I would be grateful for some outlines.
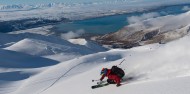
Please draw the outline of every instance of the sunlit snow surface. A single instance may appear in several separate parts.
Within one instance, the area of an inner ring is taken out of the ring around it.
[[[0,46],[2,44],[0,51],[0,90],[0,94],[60,94],[64,93],[69,94],[77,94],[75,93],[84,94],[103,94],[107,93],[114,94],[118,93],[143,94],[189,94],[189,90],[190,86],[189,82],[190,74],[190,53],[189,49],[190,45],[190,38],[189,33],[182,38],[173,41],[166,44],[152,44],[144,46],[137,47],[129,49],[115,49],[107,50],[100,46],[94,43],[84,39],[72,39],[66,40],[58,38],[54,36],[48,35],[45,33],[35,33],[37,29],[36,28],[32,34],[32,29],[30,29],[29,32],[25,31],[16,32],[11,34],[1,34]],[[92,82],[93,79],[100,79],[99,71],[104,67],[111,68],[112,65],[117,65],[124,59],[126,60],[119,66],[125,70],[126,76],[123,78],[124,80],[121,87],[116,87],[115,85],[111,85],[97,89],[93,90],[91,88],[92,85],[97,84]],[[180,15],[173,16],[176,18],[183,18],[189,15],[189,11]],[[170,16],[166,16],[156,19],[164,19]]]
[[[1,65],[0,72],[0,90],[1,88],[0,94],[55,94],[53,93],[60,94],[65,93],[74,94],[78,93],[83,94],[87,94],[91,93],[100,94],[108,93],[112,94],[119,93],[124,93],[137,94],[141,93],[152,94],[152,93],[157,94],[163,93],[172,94],[189,94],[189,87],[190,65],[189,60],[190,53],[188,49],[190,45],[189,41],[190,39],[189,35],[188,35],[180,39],[166,44],[153,44],[134,48],[125,50],[119,49],[115,49],[111,50],[83,56],[71,59],[68,61],[64,61],[57,64],[57,61],[52,60],[28,55],[17,52],[13,52],[2,49],[0,50],[2,59],[0,59]],[[91,82],[91,80],[100,78],[99,71],[104,67],[111,68],[112,65],[117,65],[124,59],[126,60],[119,66],[124,69],[126,73],[124,80],[121,87],[116,87],[115,85],[111,85],[97,89],[93,90],[90,87],[96,83]],[[129,78],[133,78],[129,80],[125,80]],[[19,66],[20,63],[23,66]],[[2,62],[8,62],[8,66],[7,63]],[[53,64],[55,66],[50,66]],[[39,65],[39,63],[43,65]],[[33,58],[33,60],[30,59]]]
[[[49,31],[47,31],[43,28],[33,29],[20,31],[10,34],[0,33],[0,94],[108,94],[106,93],[113,94],[190,94],[190,62],[190,50],[189,52],[190,43],[189,28],[186,35],[178,40],[175,40],[166,44],[154,44],[128,49],[114,49],[108,50],[88,40],[82,39],[71,39],[67,40],[52,36]],[[141,9],[146,5],[149,7],[165,4],[184,3],[190,1],[184,0],[184,2],[176,0],[158,1],[147,1],[146,4],[141,2],[146,2],[143,0],[135,0],[131,1],[134,5],[128,5],[128,0],[109,0],[103,1],[97,0],[97,2],[90,3],[60,4],[51,4],[48,6],[30,6],[27,5],[23,8],[17,9],[13,8],[7,9],[1,9],[0,18],[2,20],[7,20],[20,19],[30,17],[42,17],[59,19],[60,17],[64,17],[72,19],[80,19],[118,13],[127,9],[132,9],[126,11],[135,11],[134,7]],[[111,85],[93,90],[92,91],[91,86],[97,84],[91,80],[100,78],[99,72],[104,67],[111,68],[112,65],[117,65],[124,59],[126,60],[119,66],[124,69],[126,74],[121,87],[116,87],[115,85]],[[169,24],[174,20],[179,22],[177,26],[184,25],[189,26],[189,21],[188,19],[190,11],[184,14],[172,16],[173,15],[152,19],[146,19],[142,23],[151,22],[155,22],[151,24],[156,26],[163,23],[156,23],[160,20],[171,28],[175,29],[176,24]],[[141,17],[137,18],[134,22],[134,18],[130,18],[132,23],[141,20]],[[188,10],[190,7],[184,7],[184,10]],[[132,26],[138,26],[140,23],[136,23]],[[143,21],[144,17],[142,17]]]

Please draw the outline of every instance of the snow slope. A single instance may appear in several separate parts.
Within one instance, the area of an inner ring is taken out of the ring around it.
[[[97,45],[92,45],[97,47],[95,48],[84,46],[69,44],[62,45],[45,41],[38,40],[34,39],[30,39],[26,38],[16,43],[9,47],[8,47],[4,49],[15,51],[24,53],[37,56],[43,56],[48,58],[57,57],[57,59],[55,60],[63,61],[78,57],[85,55],[94,53],[102,51],[105,51],[106,49]]]
[[[23,84],[33,76],[49,68],[49,66],[54,65],[55,65],[61,61],[65,61],[85,55],[95,53],[99,51],[106,51],[106,49],[102,47],[100,47],[96,49],[88,47],[83,45],[73,44],[65,40],[58,38],[54,36],[48,35],[45,33],[36,34],[35,32],[29,32],[31,33],[25,32],[15,32],[17,33],[9,34],[3,34],[5,33],[0,34],[1,38],[0,43],[1,44],[1,48],[5,48],[4,49],[0,49],[0,58],[1,56],[0,63],[0,94],[8,94],[15,91],[20,88]],[[94,44],[94,46],[98,47],[98,45]]]
[[[32,56],[33,55],[24,54],[12,51],[0,49],[0,58],[1,56],[0,63],[0,94],[6,94],[18,89],[19,87],[25,80],[26,79],[30,78],[30,76],[34,75],[41,71],[42,69],[45,70],[46,68],[46,67],[60,63],[57,61],[40,57]]]
[[[71,46],[69,45],[61,45],[57,44],[44,41],[37,40],[33,39],[26,39],[28,38],[24,39],[5,49],[12,50],[25,53],[33,55],[41,56],[50,55],[61,53],[66,53],[75,52],[75,54],[79,53],[83,55],[91,53],[93,53],[93,51],[91,51],[87,49],[86,48],[84,52],[83,50],[85,49],[82,50],[81,48],[83,47],[78,47],[78,44],[76,47],[72,45]]]
[[[9,92],[10,88],[8,83],[3,83],[1,89],[4,91],[0,91],[0,94],[60,94],[64,93],[69,94],[77,94],[75,93],[84,94],[103,94],[107,93],[112,94],[119,93],[142,94],[188,94],[190,93],[189,89],[190,67],[189,59],[190,53],[188,50],[190,45],[189,41],[190,39],[189,35],[178,40],[165,44],[153,44],[139,47],[126,50],[118,49],[87,55],[67,61],[58,64],[44,69],[40,69],[40,71],[35,71],[38,73],[29,77],[31,78],[25,78],[23,77],[19,84],[15,81],[8,82],[12,85],[19,88],[14,89],[11,93],[1,93],[4,92]],[[117,88],[115,85],[111,85],[97,89],[93,90],[89,86],[96,84],[91,82],[92,79],[99,79],[100,77],[99,73],[102,68],[105,67],[111,68],[112,65],[116,65],[120,63],[123,59],[127,60],[120,66],[125,70],[126,74],[122,83],[123,85]],[[9,73],[3,72],[4,75]],[[26,70],[29,72],[32,70]],[[1,79],[2,81],[5,79]]]
[[[1,38],[0,43],[2,49],[0,49],[0,94],[60,94],[65,93],[74,94],[78,93],[83,94],[103,94],[108,93],[113,94],[117,93],[144,94],[161,94],[165,93],[170,94],[189,94],[189,89],[190,85],[188,84],[190,76],[190,65],[189,60],[190,53],[188,50],[190,45],[189,41],[190,39],[189,34],[182,38],[178,40],[173,41],[166,44],[154,44],[128,49],[113,49],[108,51],[94,43],[84,39],[70,39],[69,41],[55,37],[44,32],[39,33],[35,34],[36,30],[33,32],[31,28],[29,33],[25,31],[21,32],[17,32],[10,34],[0,34]],[[90,81],[93,79],[99,79],[100,77],[99,73],[102,68],[105,67],[111,68],[112,65],[118,65],[123,59],[127,60],[120,66],[125,70],[126,74],[122,83],[124,85],[118,88],[114,85],[110,85],[106,87],[93,90],[89,87],[95,84]],[[183,15],[179,15],[178,18],[183,18]],[[188,14],[189,12],[185,13]]]
[[[49,32],[41,32],[36,34],[33,30],[26,31],[21,32],[17,32],[10,34],[0,34],[0,94],[79,94],[126,94],[190,94],[190,79],[190,53],[189,49],[190,45],[190,35],[188,34],[182,38],[173,41],[166,44],[153,44],[127,49],[112,49],[108,51],[105,49],[90,41],[82,39],[70,39],[69,41],[49,35]],[[101,78],[99,74],[102,67],[111,68],[112,65],[116,65],[120,66],[124,70],[126,74],[122,82],[123,86],[118,87],[111,85],[93,90],[89,87],[96,84],[96,82],[92,82],[93,78],[94,80]],[[88,4],[79,4],[67,5],[66,8],[71,9],[82,10],[82,8],[87,8],[92,5],[96,6],[102,5],[105,10],[98,13],[105,12],[106,8],[105,4],[97,3],[90,3]],[[0,15],[4,15],[2,19],[7,20],[12,20],[11,14],[15,13],[17,19],[23,15],[29,13],[23,10],[14,12],[4,12]],[[188,28],[189,19],[180,19],[184,17],[182,15],[178,16],[166,16],[166,18],[160,20],[166,21],[166,25],[173,27],[175,25],[167,23],[167,18],[178,18],[177,21],[182,25],[183,21]],[[111,5],[120,4],[118,10],[126,5],[127,0],[115,0],[118,2],[107,2],[106,4]],[[87,14],[86,11],[89,11],[94,8],[90,8],[83,11],[77,11],[85,14],[78,15],[82,17]],[[32,16],[38,17],[39,12],[34,9],[29,12],[33,12],[25,17],[28,17],[35,12],[37,15]],[[76,17],[70,14],[71,10],[67,10],[69,17]],[[46,8],[40,7],[39,10],[46,11]],[[48,17],[49,8],[47,10],[47,15],[43,15],[43,17]],[[124,58],[125,60],[121,65],[117,65],[123,60]],[[54,5],[52,5],[50,9],[55,10]],[[89,12],[88,18],[90,15],[97,16]],[[186,16],[188,16],[190,12],[186,12]],[[94,10],[99,11],[96,7]],[[151,4],[154,2],[150,2],[147,4]],[[176,27],[180,27],[178,23]],[[6,18],[7,14],[10,17]],[[54,17],[54,14],[49,18]],[[91,11],[96,14],[97,12]],[[77,6],[83,6],[81,7],[75,7]],[[72,13],[76,15],[76,12]],[[160,4],[156,2],[155,4]],[[148,21],[149,19],[143,22]],[[159,3],[165,2],[163,1]],[[61,3],[60,7],[62,7]]]
[[[0,57],[1,57],[0,62],[1,62],[0,64],[1,68],[30,68],[43,67],[53,65],[58,63],[58,62],[53,60],[47,59],[45,59],[41,57],[32,56],[27,54],[24,54],[12,51],[6,50],[4,50],[0,49],[0,54],[1,52]],[[20,58],[21,57],[23,58]]]
[[[120,93],[141,94],[188,94],[190,93],[189,89],[188,89],[190,85],[186,83],[189,83],[190,73],[190,65],[189,60],[190,53],[188,50],[190,45],[189,43],[190,37],[188,36],[179,40],[169,43],[165,45],[157,45],[156,48],[150,49],[148,50],[144,48],[148,48],[155,47],[151,45],[144,47],[139,47],[134,49],[126,50],[128,51],[120,50],[121,51],[116,50],[110,51],[105,53],[115,53],[119,52],[126,60],[127,61],[120,66],[124,69],[125,69],[126,75],[125,79],[129,78],[127,77],[132,77],[132,79],[127,81],[122,82],[124,85],[118,88],[117,89],[115,85],[112,85],[97,89],[94,90],[90,89],[90,85],[96,84],[91,82],[92,79],[96,79],[100,78],[99,73],[103,66],[104,67],[109,67],[109,68],[113,65],[118,64],[121,60],[122,59],[118,58],[120,60],[102,63],[100,66],[95,67],[92,69],[86,72],[78,74],[75,76],[69,79],[65,80],[65,76],[53,86],[42,93],[43,94],[54,94],[52,93],[60,94],[65,93],[74,94],[78,93],[83,94],[88,94],[92,93],[97,94],[103,94],[107,93],[112,94]],[[141,49],[141,51],[135,50],[137,49]],[[66,74],[70,74],[73,72],[69,72]],[[89,67],[85,67],[86,69]],[[74,70],[76,69],[71,69]]]

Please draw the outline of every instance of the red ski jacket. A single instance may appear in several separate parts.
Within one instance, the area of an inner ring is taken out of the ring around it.
[[[120,84],[121,82],[121,78],[116,75],[111,73],[111,69],[108,69],[106,74],[103,74],[101,78],[100,77],[101,82],[105,77],[109,77],[107,78],[115,81],[114,82],[117,84]]]

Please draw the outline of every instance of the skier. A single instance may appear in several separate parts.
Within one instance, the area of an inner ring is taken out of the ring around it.
[[[112,69],[104,68],[101,70],[101,73],[102,77],[100,79],[101,82],[105,77],[108,77],[107,82],[110,84],[116,84],[117,87],[121,85],[121,78],[123,78],[117,75],[117,74],[112,72]],[[123,73],[124,73],[124,72],[123,71]],[[124,75],[123,74],[123,76],[124,76]]]

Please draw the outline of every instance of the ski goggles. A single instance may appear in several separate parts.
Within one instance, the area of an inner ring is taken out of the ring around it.
[[[100,75],[103,75],[107,73],[107,69],[105,69],[101,71]]]

